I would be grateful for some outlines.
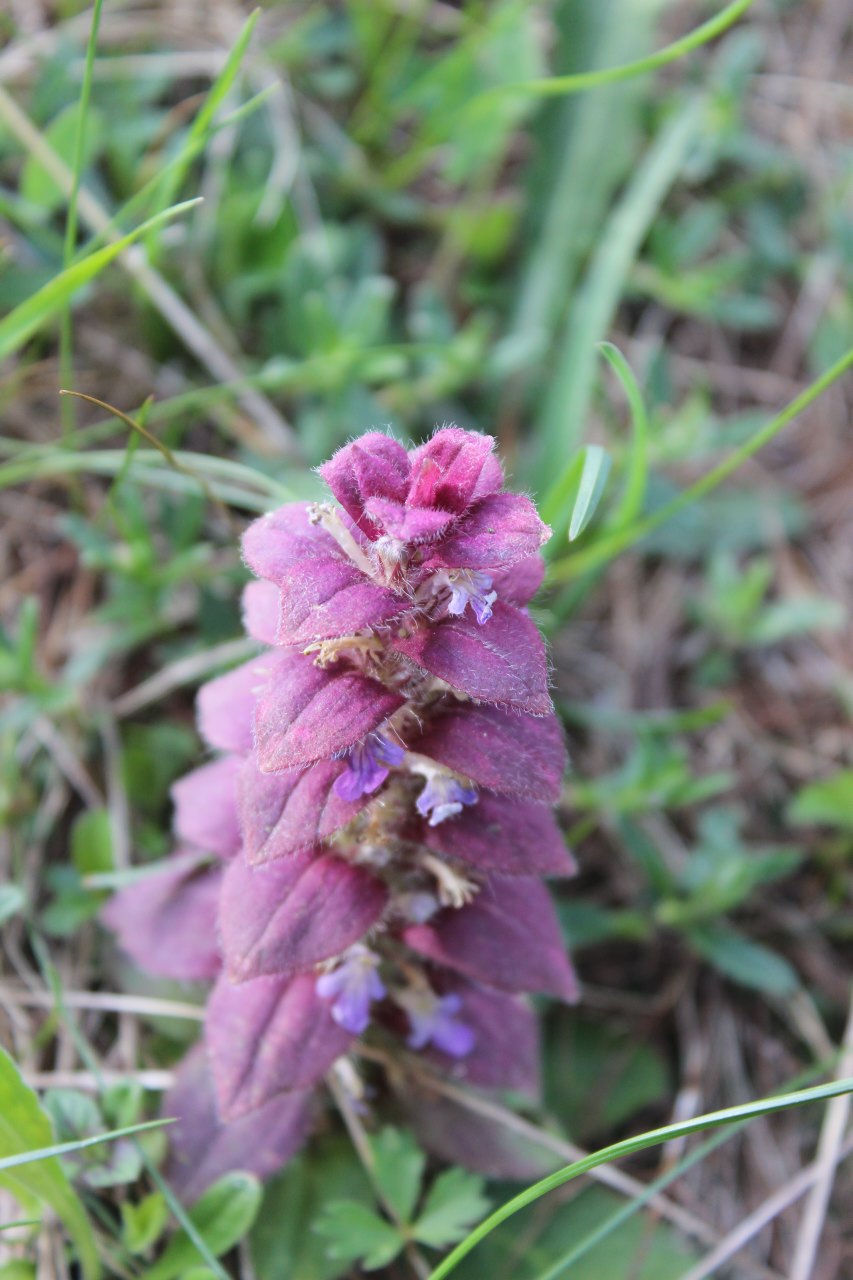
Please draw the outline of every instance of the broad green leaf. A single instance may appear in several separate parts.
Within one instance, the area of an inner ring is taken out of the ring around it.
[[[798,985],[797,974],[786,960],[769,949],[727,928],[707,926],[688,930],[688,935],[694,947],[724,975],[743,985],[769,994],[790,995]]]
[[[840,601],[814,596],[802,596],[768,605],[751,628],[749,640],[755,645],[768,645],[815,630],[837,630],[844,624],[846,612]]]
[[[188,1212],[189,1219],[212,1256],[218,1257],[226,1252],[245,1236],[253,1224],[261,1203],[262,1189],[259,1180],[246,1172],[234,1172],[224,1176],[205,1192]],[[143,1272],[143,1280],[173,1280],[189,1268],[198,1264],[198,1250],[186,1232],[180,1229],[170,1241],[163,1254],[154,1265]]]
[[[105,809],[86,810],[76,818],[72,826],[70,838],[70,846],[72,861],[81,876],[112,871],[114,867],[112,845],[112,835],[109,814]]]
[[[483,1179],[458,1168],[452,1168],[443,1172],[430,1187],[421,1212],[412,1229],[412,1236],[421,1243],[438,1249],[456,1242],[466,1234],[472,1224],[480,1218],[490,1208],[490,1203],[483,1193]]]
[[[853,769],[842,769],[828,777],[808,785],[799,791],[789,809],[790,821],[801,824],[824,824],[840,828],[846,831],[853,831]]]
[[[283,1172],[267,1184],[261,1209],[251,1235],[251,1254],[256,1273],[265,1280],[334,1280],[348,1270],[348,1263],[328,1257],[325,1238],[316,1232],[315,1226],[324,1206],[338,1200],[356,1201],[366,1206],[373,1206],[375,1198],[363,1168],[348,1138],[336,1134],[324,1136],[312,1143],[309,1150],[292,1161]]]
[[[127,235],[69,266],[15,308],[0,321],[0,361],[17,351],[39,327],[53,318],[78,290],[91,281],[121,253],[154,227],[174,218],[199,202],[193,199],[179,204],[148,220]]]
[[[0,1048],[0,1181],[12,1194],[23,1193],[22,1203],[29,1204],[34,1197],[50,1206],[63,1222],[76,1249],[84,1275],[89,1280],[95,1280],[101,1270],[94,1237],[85,1211],[56,1158],[35,1157],[35,1151],[52,1148],[53,1134],[49,1119],[40,1106],[36,1095],[23,1081],[11,1058]],[[33,1161],[11,1170],[10,1163],[15,1157],[34,1154]]]
[[[403,1223],[409,1223],[418,1199],[426,1157],[412,1136],[404,1130],[386,1127],[370,1141],[374,1159],[374,1175],[382,1195]]]
[[[342,1261],[361,1261],[365,1270],[372,1270],[388,1264],[403,1248],[404,1240],[397,1228],[379,1217],[375,1211],[359,1203],[350,1201],[338,1201],[327,1206],[316,1225],[316,1230],[325,1238],[328,1257]]]
[[[121,1205],[122,1229],[122,1242],[131,1254],[143,1254],[157,1241],[164,1230],[168,1219],[168,1207],[164,1198],[159,1192],[153,1192],[137,1204],[126,1202]]]
[[[557,1115],[576,1140],[585,1143],[623,1124],[642,1109],[666,1097],[671,1081],[666,1062],[653,1043],[625,1034],[606,1022],[559,1010],[548,1022],[545,1061],[545,1098],[548,1111]],[[572,1071],[566,1071],[566,1063],[572,1063]]]

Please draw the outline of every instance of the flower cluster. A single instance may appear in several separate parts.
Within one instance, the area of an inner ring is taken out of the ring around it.
[[[423,1054],[432,1068],[480,1087],[537,1091],[536,1024],[522,993],[540,992],[571,1001],[577,989],[543,877],[571,874],[572,864],[553,816],[565,762],[561,732],[550,702],[545,646],[525,607],[542,581],[541,546],[549,534],[528,497],[506,492],[491,438],[449,426],[410,452],[385,434],[370,433],[341,449],[319,471],[338,503],[290,504],[252,523],[243,538],[244,559],[256,577],[244,595],[245,628],[264,647],[258,657],[201,688],[198,704],[199,731],[216,756],[174,785],[176,851],[165,865],[118,893],[104,913],[124,949],[144,970],[176,980],[212,980],[202,1046],[187,1058],[166,1108],[181,1117],[175,1146],[176,1173],[189,1196],[234,1164],[268,1174],[290,1157],[310,1129],[313,1086],[364,1036],[378,1059]]]

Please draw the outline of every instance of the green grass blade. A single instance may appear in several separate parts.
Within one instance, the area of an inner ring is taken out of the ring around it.
[[[623,529],[602,537],[594,545],[568,556],[550,567],[549,578],[551,582],[567,581],[602,566],[615,556],[647,535],[694,502],[704,497],[716,488],[745,462],[774,438],[780,431],[809,406],[826,390],[853,368],[853,347],[781,411],[720,463],[659,510]]]
[[[675,112],[654,141],[608,221],[579,294],[571,310],[556,362],[556,370],[539,422],[537,437],[538,451],[534,487],[547,493],[542,504],[543,516],[561,536],[567,522],[566,513],[556,505],[553,496],[559,485],[546,492],[556,459],[566,457],[578,447],[594,384],[597,344],[605,339],[624,291],[625,282],[640,246],[663,200],[680,171],[699,129],[703,100],[694,99]]]
[[[12,354],[42,325],[57,314],[78,290],[93,279],[120,254],[153,228],[182,214],[199,202],[195,199],[183,202],[154,216],[125,236],[68,267],[19,305],[0,321],[0,361]]]
[[[471,101],[480,103],[486,96],[490,98],[497,94],[514,93],[543,97],[562,96],[633,78],[654,71],[687,55],[725,32],[743,17],[754,0],[733,0],[723,10],[684,36],[648,56],[617,66],[566,75],[515,83],[494,89]]]
[[[554,105],[552,118],[543,120],[539,142],[548,160],[547,185],[534,185],[527,195],[532,208],[544,210],[541,222],[533,226],[508,337],[511,342],[536,349],[536,364],[522,374],[524,385],[531,384],[538,361],[549,350],[585,255],[589,252],[606,217],[610,201],[634,164],[642,85],[612,85],[593,97]],[[566,56],[594,66],[650,45],[657,5],[638,5],[635,0],[617,0],[606,6],[589,0],[567,8],[565,38]]]
[[[642,511],[648,476],[648,418],[642,393],[631,368],[618,348],[608,342],[600,343],[599,349],[618,377],[628,402],[631,414],[632,442],[627,467],[623,495],[613,515],[610,527],[620,528],[637,518]]]
[[[139,1123],[125,1128],[108,1131],[92,1137],[33,1149],[10,1156],[0,1158],[0,1176],[8,1170],[39,1161],[70,1154],[83,1149],[148,1130],[162,1127],[174,1123],[172,1119],[168,1118]]]
[[[443,1280],[474,1247],[500,1224],[528,1205],[565,1183],[597,1167],[645,1149],[724,1125],[745,1121],[795,1107],[853,1092],[853,1078],[847,1078],[780,1097],[773,1097],[712,1112],[686,1121],[673,1123],[618,1142],[594,1152],[542,1179],[507,1202],[478,1225],[431,1273],[429,1280]]]
[[[94,64],[103,0],[95,0],[87,46],[79,103],[72,172],[72,184],[68,199],[63,250],[63,268],[68,269],[74,257],[78,223],[78,202],[85,156],[86,133],[92,85]],[[69,386],[73,379],[73,341],[70,299],[62,310],[59,357],[60,383]],[[60,412],[63,433],[66,438],[73,433],[75,426],[75,407],[71,401],[61,403]]]
[[[229,505],[252,512],[265,513],[276,502],[286,501],[291,496],[283,486],[239,464],[194,453],[178,451],[175,456],[188,467],[205,475],[212,496]],[[49,451],[24,458],[16,458],[0,467],[0,490],[38,478],[51,478],[88,472],[113,477],[119,474],[126,462],[126,450],[96,450],[80,453],[73,453],[54,447]],[[169,469],[157,451],[140,449],[135,452],[133,475],[137,481],[171,492],[198,494],[198,481],[190,475]],[[258,491],[243,487],[244,479],[254,478]],[[234,476],[234,483],[223,480],[223,476]]]
[[[219,74],[213,82],[202,107],[194,119],[185,143],[179,154],[178,162],[170,166],[165,174],[161,175],[161,185],[155,211],[171,204],[182,183],[194,156],[204,149],[215,114],[229,93],[238,75],[261,11],[258,7],[250,15],[243,27]]]
[[[583,451],[583,463],[580,476],[577,495],[572,506],[568,535],[570,542],[578,538],[588,525],[594,514],[603,493],[610,471],[612,460],[603,448],[597,445],[587,445]]]

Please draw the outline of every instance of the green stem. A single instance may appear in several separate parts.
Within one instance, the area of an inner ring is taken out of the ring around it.
[[[513,92],[545,97],[565,95],[624,80],[653,71],[683,57],[721,34],[739,20],[751,6],[754,0],[734,0],[718,14],[687,34],[647,57],[613,67],[570,74],[517,82],[490,90],[472,101],[479,102],[498,93]]]
[[[90,104],[94,64],[103,0],[95,0],[86,54],[80,97],[72,172],[72,181],[68,202],[63,250],[63,268],[67,269],[73,260],[78,230],[78,201],[84,162],[87,118]],[[59,355],[60,385],[67,387],[73,383],[72,322],[71,302],[69,298],[61,314]],[[68,444],[76,425],[75,406],[71,400],[65,399],[60,404],[60,417],[64,442]]]
[[[775,437],[779,432],[853,367],[853,347],[825,372],[741,446],[730,453],[723,461],[661,508],[635,523],[602,538],[594,544],[555,563],[549,570],[549,582],[564,582],[600,566],[663,524],[691,504],[707,495]]]

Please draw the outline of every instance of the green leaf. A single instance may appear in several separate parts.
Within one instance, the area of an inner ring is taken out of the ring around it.
[[[412,1229],[412,1236],[419,1242],[437,1249],[456,1242],[466,1234],[472,1224],[483,1216],[489,1209],[490,1203],[483,1193],[483,1179],[458,1168],[451,1168],[442,1173],[431,1186],[420,1214]]]
[[[4,1051],[0,1049],[0,1157],[0,1182],[16,1196],[21,1191],[26,1206],[34,1197],[50,1206],[62,1220],[76,1249],[86,1280],[95,1280],[101,1271],[94,1237],[84,1209],[57,1160],[36,1155],[39,1150],[50,1149],[53,1139],[51,1125],[35,1094],[23,1081],[13,1061]],[[10,1172],[11,1161],[23,1155],[31,1155],[34,1160]]]
[[[595,445],[588,445],[581,452],[583,460],[577,491],[570,516],[568,536],[570,541],[574,541],[586,528],[594,514],[604,490],[611,466],[611,458],[602,447]]]
[[[839,601],[817,596],[801,596],[772,604],[766,607],[751,629],[749,637],[750,642],[757,645],[768,645],[816,630],[838,630],[844,623],[846,614],[845,609]]]
[[[707,926],[688,930],[688,935],[694,947],[722,973],[742,985],[773,995],[789,995],[798,987],[797,974],[786,960],[769,949],[727,928]]]
[[[21,886],[14,884],[0,885],[0,925],[23,911],[26,906],[26,896]]]
[[[572,305],[555,360],[555,376],[551,379],[539,419],[536,482],[543,487],[548,484],[554,456],[574,446],[585,422],[595,378],[596,344],[603,340],[612,323],[632,263],[664,198],[678,175],[701,126],[701,101],[684,102],[665,124],[641,160],[621,198],[600,232],[590,267]],[[564,527],[549,489],[543,502],[543,517],[554,526],[558,537]]]
[[[131,1254],[144,1254],[159,1238],[165,1228],[168,1217],[168,1207],[164,1198],[158,1191],[147,1196],[137,1205],[127,1202],[121,1204],[122,1227],[122,1242]]]
[[[419,1196],[426,1157],[413,1137],[406,1131],[387,1126],[371,1140],[371,1147],[374,1157],[374,1176],[384,1200],[404,1223],[409,1223]]]
[[[366,1270],[376,1269],[392,1261],[403,1248],[405,1242],[397,1228],[380,1218],[374,1210],[353,1201],[340,1201],[328,1205],[317,1223],[316,1229],[327,1241],[328,1257],[342,1261],[360,1260]]]
[[[17,351],[39,327],[54,317],[75,293],[94,278],[122,252],[152,228],[176,217],[199,202],[193,199],[179,204],[148,220],[127,235],[80,260],[61,272],[0,320],[0,361]]]
[[[247,1172],[234,1172],[224,1176],[205,1192],[188,1213],[188,1218],[212,1256],[219,1257],[240,1241],[252,1226],[261,1203],[262,1189],[258,1179]],[[163,1254],[154,1265],[143,1273],[143,1280],[171,1280],[198,1262],[198,1250],[186,1232],[181,1229],[170,1241]]]
[[[649,431],[648,418],[642,394],[633,372],[621,352],[610,342],[599,343],[599,349],[618,377],[631,410],[632,442],[626,472],[624,491],[609,528],[622,528],[641,515],[645,495],[648,472],[648,439]]]
[[[81,876],[113,871],[114,867],[110,818],[106,809],[91,809],[83,812],[75,819],[71,829],[70,844],[71,857],[75,867]]]
[[[251,1235],[252,1261],[257,1275],[265,1280],[334,1280],[349,1268],[347,1264],[328,1257],[324,1238],[315,1231],[315,1224],[324,1206],[338,1200],[356,1201],[372,1207],[375,1198],[362,1166],[348,1138],[338,1133],[318,1138],[307,1151],[291,1162],[284,1171],[267,1184],[261,1209]]]
[[[25,162],[21,177],[20,190],[23,197],[47,216],[64,204],[65,194],[32,153]],[[75,101],[60,112],[42,133],[43,139],[59,157],[70,157],[74,155],[81,109],[79,101]],[[81,171],[90,165],[101,149],[104,132],[103,116],[89,108],[86,122],[85,147],[82,159]]]
[[[853,831],[853,769],[842,769],[828,777],[808,785],[799,791],[789,809],[790,821],[801,824],[826,824],[847,831]]]

